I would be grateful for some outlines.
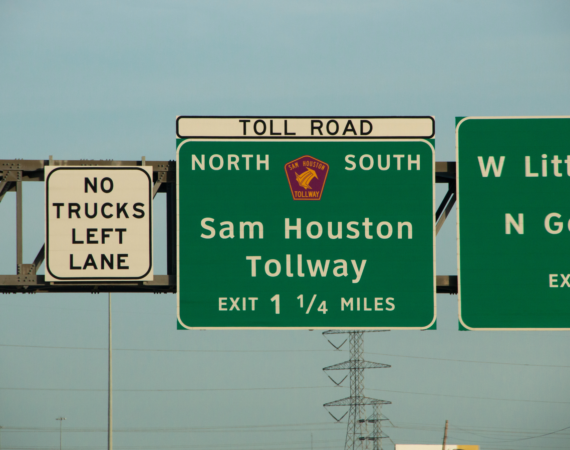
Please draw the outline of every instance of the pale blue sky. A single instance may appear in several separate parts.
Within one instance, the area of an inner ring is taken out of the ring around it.
[[[174,125],[176,115],[433,115],[436,119],[436,160],[454,160],[454,117],[469,115],[570,115],[570,1],[240,1],[0,1],[0,158],[55,159],[175,159]],[[175,295],[114,295],[115,447],[135,449],[309,449],[312,431],[315,449],[341,449],[346,425],[335,425],[321,404],[349,395],[347,388],[333,388],[321,368],[345,360],[346,352],[335,353],[319,332],[177,332]],[[483,449],[561,449],[570,447],[570,432],[535,439],[513,441],[570,426],[570,361],[568,332],[457,332],[457,296],[439,295],[437,332],[388,332],[365,336],[366,358],[390,364],[393,368],[366,373],[366,394],[394,402],[383,410],[396,427],[385,430],[396,443],[441,443],[445,419],[450,419],[450,443],[480,444]],[[105,448],[106,403],[106,295],[0,295],[0,419],[2,448],[55,448],[59,445],[56,417],[65,416],[64,448]],[[38,183],[25,189],[25,259],[31,260],[43,242],[42,185]],[[15,272],[15,200],[9,193],[0,205],[0,274]],[[456,274],[454,214],[438,236],[437,273]],[[164,273],[164,218],[155,213],[156,273]],[[155,212],[164,208],[164,199],[158,198]],[[202,391],[158,391],[169,389],[207,389]]]

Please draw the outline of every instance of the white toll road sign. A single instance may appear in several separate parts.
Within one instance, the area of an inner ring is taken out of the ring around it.
[[[233,140],[244,139],[321,139],[325,138],[344,139],[387,139],[391,138],[402,139],[428,139],[433,138],[435,131],[435,122],[433,117],[420,116],[412,117],[271,117],[223,117],[179,116],[177,120],[177,136],[181,139],[229,139]]]
[[[153,280],[152,203],[152,167],[45,167],[46,226],[45,231],[46,266],[45,281],[112,280]]]

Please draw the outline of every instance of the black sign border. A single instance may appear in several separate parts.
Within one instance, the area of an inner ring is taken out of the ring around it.
[[[263,139],[279,140],[281,139],[328,140],[359,139],[391,140],[398,139],[433,139],[435,136],[435,118],[432,116],[197,116],[191,115],[189,116],[178,116],[176,120],[176,136],[180,139]],[[247,136],[184,136],[179,133],[179,119],[349,119],[353,120],[362,119],[430,119],[432,122],[432,133],[428,136],[385,136],[381,137],[375,136],[371,137],[355,136],[320,136],[316,137],[300,136]]]
[[[45,219],[46,229],[46,260],[46,271],[53,277],[59,280],[68,281],[101,280],[139,280],[147,276],[153,267],[152,250],[153,250],[152,237],[152,181],[148,173],[144,170],[138,167],[102,167],[90,166],[88,167],[58,167],[50,172],[45,181],[45,199],[46,215]],[[51,175],[60,170],[137,170],[142,172],[147,176],[149,183],[149,265],[148,270],[142,275],[138,277],[83,277],[79,278],[61,277],[55,275],[51,270],[49,266],[49,192],[48,185]]]

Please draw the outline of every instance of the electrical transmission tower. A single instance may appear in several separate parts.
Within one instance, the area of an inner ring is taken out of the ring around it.
[[[381,421],[386,420],[381,413],[381,406],[392,402],[372,398],[364,396],[364,369],[389,368],[389,365],[366,361],[362,358],[363,350],[363,337],[364,331],[330,330],[323,333],[328,340],[328,335],[337,334],[348,334],[348,338],[338,347],[331,343],[338,350],[348,339],[350,356],[349,360],[341,363],[326,367],[323,370],[338,387],[350,375],[350,397],[327,403],[323,405],[335,420],[340,421],[348,414],[348,423],[345,444],[345,450],[382,450],[382,439],[389,437],[382,432]],[[327,372],[334,370],[349,370],[349,374],[337,383]],[[348,411],[339,419],[327,409],[334,406],[348,407]],[[371,416],[366,416],[366,406],[372,406],[373,411]],[[372,432],[368,430],[368,423],[372,424]],[[369,442],[373,443],[372,448]]]

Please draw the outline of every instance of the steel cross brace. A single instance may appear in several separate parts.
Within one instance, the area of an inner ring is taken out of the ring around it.
[[[437,210],[435,215],[436,225],[436,235],[438,234],[450,213],[456,201],[456,162],[436,162],[436,183],[448,183],[448,190]],[[436,278],[437,293],[457,294],[458,290],[458,283],[456,275],[446,275],[442,276],[438,275]]]

